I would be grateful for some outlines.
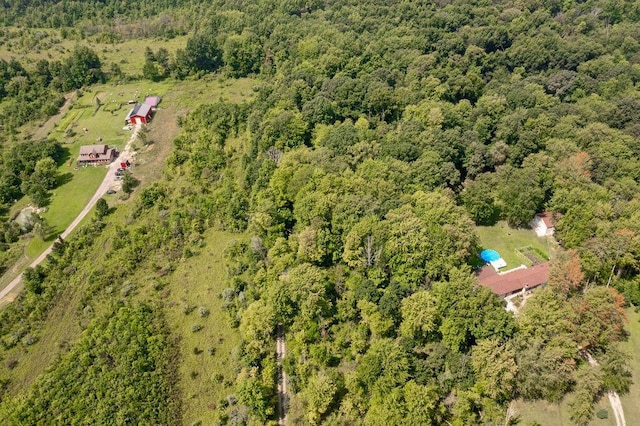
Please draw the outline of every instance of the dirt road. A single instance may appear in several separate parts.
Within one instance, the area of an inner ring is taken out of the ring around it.
[[[69,109],[76,96],[74,91],[65,95],[65,101],[57,114],[51,117],[32,135],[31,140],[40,140],[46,138],[51,131],[54,127],[57,122],[64,116]]]
[[[64,239],[72,232],[91,210],[102,196],[111,188],[115,188],[121,186],[121,182],[114,182],[115,175],[116,171],[120,164],[119,159],[133,159],[133,153],[132,146],[136,139],[141,126],[139,123],[133,130],[131,135],[124,149],[116,160],[108,166],[108,171],[103,181],[93,196],[80,213],[68,227],[59,236]],[[22,281],[22,274],[20,274],[8,284],[5,288],[0,291],[0,301],[4,301],[5,297]],[[52,250],[54,244],[52,244],[28,266],[32,268],[40,264]]]
[[[612,408],[617,426],[626,426],[626,421],[623,410],[621,402],[619,396],[616,392],[612,391],[608,391],[607,394],[610,404]],[[582,354],[587,360],[591,366],[597,366],[599,365],[596,359],[588,352],[584,351]]]
[[[278,382],[278,425],[286,425],[287,419],[287,407],[288,403],[286,383],[286,375],[282,366],[282,361],[286,354],[283,325],[279,324],[277,327],[277,338],[276,342],[277,360]]]

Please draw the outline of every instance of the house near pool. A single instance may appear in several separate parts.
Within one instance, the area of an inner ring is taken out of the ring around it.
[[[101,165],[110,164],[118,155],[116,148],[110,148],[106,145],[87,145],[80,147],[80,152],[77,161],[77,166],[94,165]]]
[[[530,223],[531,228],[535,231],[538,237],[552,236],[554,234],[556,221],[558,215],[551,212],[545,212],[541,213],[537,213],[534,218]]]
[[[549,261],[526,268],[521,268],[504,273],[498,273],[492,267],[488,265],[479,270],[476,276],[481,285],[489,288],[492,292],[501,297],[506,297],[519,292],[523,290],[528,291],[545,284],[548,280],[549,274]]]

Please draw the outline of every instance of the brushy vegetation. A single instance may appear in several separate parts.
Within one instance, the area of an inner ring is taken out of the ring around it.
[[[138,304],[131,306],[115,306],[109,316],[92,321],[72,350],[56,363],[55,367],[39,378],[26,398],[10,402],[8,412],[0,415],[9,424],[66,423],[87,422],[89,412],[91,421],[101,424],[122,424],[134,421],[150,424],[176,424],[179,420],[179,402],[172,393],[176,376],[175,360],[168,356],[173,353],[170,346],[168,330],[158,309],[147,305]]]

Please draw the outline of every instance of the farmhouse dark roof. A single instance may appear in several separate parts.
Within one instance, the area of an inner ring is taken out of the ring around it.
[[[116,152],[114,148],[110,148],[106,145],[87,145],[82,147],[81,145],[79,155],[77,161],[79,163],[92,163],[109,162],[116,156]]]
[[[521,269],[504,274],[495,273],[490,266],[486,266],[476,275],[481,285],[488,287],[496,294],[500,296],[505,296],[521,290],[526,287],[533,288],[547,282],[549,274],[549,262],[545,262],[525,269]]]
[[[107,153],[108,147],[107,145],[85,145],[87,146],[82,146],[81,145],[79,154],[81,157],[84,156],[93,154],[94,155],[103,155]]]

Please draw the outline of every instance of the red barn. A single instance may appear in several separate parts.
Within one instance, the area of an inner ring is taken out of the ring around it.
[[[151,121],[152,113],[152,109],[150,105],[146,104],[137,104],[134,108],[130,110],[125,120],[127,124],[133,124],[133,125],[141,123],[146,124]]]

